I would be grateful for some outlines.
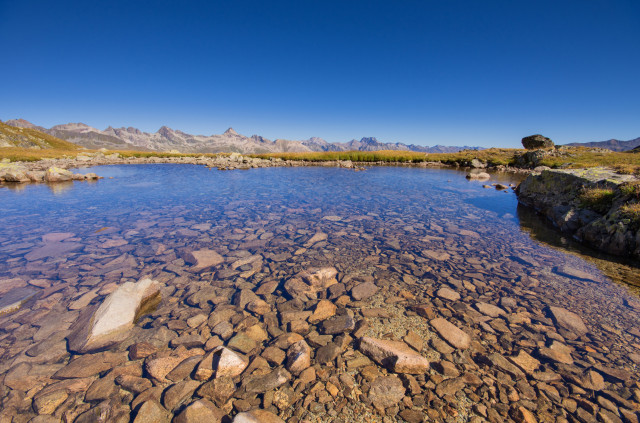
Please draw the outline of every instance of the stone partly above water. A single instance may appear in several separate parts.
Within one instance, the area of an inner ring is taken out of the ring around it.
[[[146,278],[136,283],[128,282],[120,286],[116,290],[106,297],[99,306],[85,310],[78,321],[74,325],[72,334],[68,338],[69,350],[84,353],[104,348],[119,342],[128,337],[128,331],[132,328],[136,315],[144,303],[153,297],[159,295],[160,285],[157,281]]]
[[[52,183],[65,182],[76,180],[96,180],[101,178],[94,173],[82,174],[75,174],[66,169],[54,166],[47,168],[46,171],[32,170],[26,164],[20,163],[7,163],[9,164],[0,163],[0,182],[11,183],[42,182]]]

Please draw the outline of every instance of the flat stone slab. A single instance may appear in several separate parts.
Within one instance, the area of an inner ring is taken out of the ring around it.
[[[285,423],[282,419],[276,415],[268,411],[264,410],[257,409],[246,412],[239,413],[233,418],[233,423]]]
[[[422,374],[426,372],[429,368],[429,361],[424,357],[415,351],[403,342],[377,339],[368,337],[364,337],[360,339],[359,348],[363,353],[379,364],[386,367],[390,370],[397,373]]]
[[[594,280],[594,277],[590,274],[586,272],[564,265],[566,266],[559,266],[555,268],[555,272],[563,276],[585,280]]]
[[[574,313],[567,310],[563,308],[550,306],[549,309],[551,315],[557,326],[575,334],[579,335],[583,335],[589,332],[581,317]]]
[[[445,339],[452,346],[459,349],[466,349],[470,347],[471,343],[471,339],[469,335],[453,324],[443,318],[437,318],[430,321],[430,323],[441,337]]]
[[[194,271],[201,271],[218,265],[224,262],[224,258],[220,254],[213,250],[209,249],[199,249],[201,250],[189,251],[185,251],[180,254],[184,261],[192,265],[191,270]]]
[[[13,312],[19,310],[22,305],[41,291],[37,289],[29,287],[18,287],[10,290],[0,298],[0,315]]]
[[[33,261],[50,257],[61,257],[66,255],[83,247],[83,244],[75,242],[60,242],[56,241],[54,242],[50,242],[29,252],[25,257],[28,261]]]
[[[436,293],[437,296],[441,298],[446,299],[450,301],[457,301],[461,298],[460,294],[449,288],[443,287],[445,288],[440,288]]]

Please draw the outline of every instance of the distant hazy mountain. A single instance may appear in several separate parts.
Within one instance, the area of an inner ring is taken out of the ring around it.
[[[638,138],[626,141],[622,141],[614,139],[612,139],[605,141],[594,142],[578,143],[572,143],[566,145],[570,146],[582,147],[597,148],[603,148],[618,152],[631,150],[639,146],[640,146],[640,137]]]
[[[330,143],[323,139],[315,137],[300,141],[279,139],[272,141],[258,135],[247,137],[230,128],[221,135],[193,135],[164,126],[154,133],[148,133],[132,127],[124,128],[109,127],[102,131],[82,123],[72,123],[54,126],[48,129],[33,124],[23,119],[14,119],[4,122],[11,126],[35,129],[84,147],[94,149],[105,148],[113,150],[134,150],[167,151],[175,150],[185,153],[203,153],[236,152],[246,154],[255,154],[279,152],[363,151],[392,150],[414,151],[430,153],[455,152],[465,149],[482,149],[478,147],[459,147],[439,146],[429,147],[396,143],[383,143],[372,137],[368,137],[343,143]]]

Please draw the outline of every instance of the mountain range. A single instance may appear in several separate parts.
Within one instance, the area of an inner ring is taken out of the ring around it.
[[[632,150],[640,146],[640,137],[630,140],[624,141],[612,139],[605,141],[594,142],[576,143],[572,143],[566,145],[570,146],[584,147],[595,148],[603,148],[619,152]]]
[[[182,153],[204,153],[235,152],[243,154],[257,154],[281,152],[361,151],[396,150],[432,153],[449,153],[467,149],[478,150],[482,147],[456,146],[445,146],[437,145],[432,147],[381,142],[372,136],[341,143],[331,143],[321,138],[313,137],[306,140],[291,140],[277,139],[273,141],[258,135],[249,137],[239,134],[232,127],[220,135],[193,135],[164,126],[154,133],[148,133],[132,127],[115,128],[111,127],[101,130],[82,123],[69,123],[46,128],[34,124],[23,119],[12,119],[3,123],[16,127],[34,129],[90,149],[129,150],[164,151],[178,151]]]

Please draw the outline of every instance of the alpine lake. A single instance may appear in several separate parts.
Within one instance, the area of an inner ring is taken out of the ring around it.
[[[194,165],[150,164],[102,166],[80,169],[106,178],[95,182],[7,185],[0,187],[0,377],[0,422],[161,422],[232,421],[238,413],[265,410],[258,421],[319,422],[329,421],[564,422],[638,422],[640,407],[640,304],[637,291],[622,282],[639,283],[637,266],[591,257],[549,228],[535,213],[519,208],[514,191],[482,187],[488,183],[517,184],[523,175],[493,174],[490,181],[470,181],[458,170],[381,166],[358,170],[319,167],[267,168],[225,172]],[[67,342],[84,310],[98,306],[122,284],[150,277],[160,285],[160,295],[140,311],[124,339],[98,351],[72,353]],[[216,351],[241,362],[240,372],[224,373],[223,358],[211,359]],[[203,268],[193,258],[193,251],[205,251],[220,259]]]

